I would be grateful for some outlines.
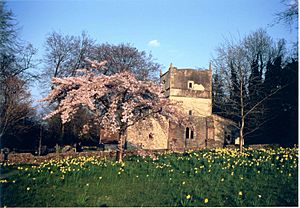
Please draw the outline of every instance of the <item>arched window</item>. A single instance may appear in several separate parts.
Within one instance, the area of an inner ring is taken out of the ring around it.
[[[185,139],[194,139],[194,131],[192,130],[188,127],[186,127],[185,132]]]

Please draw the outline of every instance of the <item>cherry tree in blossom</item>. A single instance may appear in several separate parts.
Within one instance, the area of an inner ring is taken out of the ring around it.
[[[61,116],[62,123],[69,122],[80,108],[85,108],[93,118],[92,122],[100,127],[108,130],[119,135],[117,149],[117,161],[122,161],[123,147],[127,128],[133,125],[140,120],[150,116],[157,118],[163,116],[177,123],[187,122],[182,109],[177,103],[166,98],[162,92],[161,86],[149,81],[138,81],[133,74],[127,71],[120,72],[109,76],[97,73],[96,70],[101,70],[105,67],[106,61],[99,62],[87,60],[90,64],[89,68],[79,70],[82,76],[59,78],[53,78],[52,82],[54,87],[47,97],[41,100],[53,103],[57,103],[57,108],[46,116],[45,119],[49,118],[57,114]],[[91,126],[91,122],[83,125],[83,132],[87,132]]]

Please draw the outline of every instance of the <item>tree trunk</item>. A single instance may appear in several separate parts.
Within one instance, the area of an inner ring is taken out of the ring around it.
[[[0,132],[0,145],[2,149],[4,146],[2,139],[2,138],[4,134],[3,132]]]
[[[125,134],[120,132],[119,135],[118,143],[117,145],[116,160],[118,162],[122,162],[123,158],[123,146]]]
[[[243,83],[243,79],[241,78],[240,81],[240,98],[241,114],[241,123],[240,130],[239,147],[239,148],[241,154],[243,152],[243,148],[244,134],[243,135],[244,131],[245,116],[244,113],[244,98],[243,100],[244,92]],[[243,77],[240,69],[240,77],[241,77]]]
[[[99,128],[99,139],[98,143],[101,144],[101,128]]]
[[[63,145],[64,139],[64,131],[65,127],[64,129],[64,124],[61,124],[61,127],[60,132],[61,130],[60,134],[60,138],[58,139],[60,139],[59,143],[61,144],[59,145]]]
[[[243,152],[243,148],[244,136],[244,117],[242,117],[241,122],[240,132],[239,145],[239,149],[241,153]]]
[[[42,149],[42,135],[43,131],[42,126],[41,124],[40,129],[39,141],[38,150],[38,156],[42,156],[41,155],[42,151],[41,153]]]

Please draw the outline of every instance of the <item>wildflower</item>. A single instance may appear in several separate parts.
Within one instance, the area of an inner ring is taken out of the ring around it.
[[[242,191],[239,191],[238,195],[241,196],[243,195]]]
[[[207,199],[209,198],[205,198],[204,201],[204,203],[208,203],[209,200]]]
[[[259,195],[257,196],[260,198],[263,196]]]
[[[182,184],[183,185],[187,182],[183,181]]]
[[[30,187],[26,187],[28,188],[25,190],[29,191],[30,189]]]
[[[191,195],[189,193],[186,197],[186,199],[190,199],[191,197]]]
[[[231,176],[235,175],[234,174],[234,172],[231,172]]]
[[[87,183],[86,186],[89,186],[89,183]]]
[[[222,178],[221,180],[223,183],[224,179],[224,178]]]

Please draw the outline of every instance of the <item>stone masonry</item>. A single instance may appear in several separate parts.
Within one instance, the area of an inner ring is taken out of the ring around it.
[[[162,118],[159,121],[152,118],[140,121],[135,125],[129,128],[127,132],[127,142],[134,146],[145,149],[194,149],[208,147],[220,147],[224,146],[225,138],[226,135],[230,135],[230,121],[212,113],[212,72],[211,67],[207,70],[183,69],[178,69],[171,65],[169,69],[166,73],[160,75],[160,81],[163,86],[164,94],[170,99],[175,100],[181,103],[187,115],[192,122],[192,126],[186,126],[178,125]]]

